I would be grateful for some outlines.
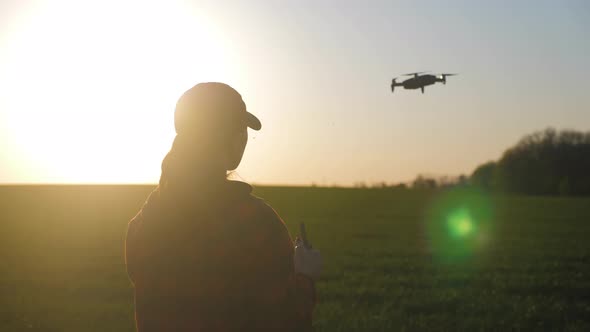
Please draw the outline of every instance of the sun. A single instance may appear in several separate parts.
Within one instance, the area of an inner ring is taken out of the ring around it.
[[[9,143],[17,153],[12,167],[23,170],[31,182],[137,183],[157,181],[160,172],[159,163],[170,146],[174,134],[172,116],[175,101],[183,91],[200,81],[231,81],[231,65],[225,55],[231,51],[213,25],[191,8],[173,1],[161,2],[52,2],[47,1],[28,13],[10,33],[4,47],[6,68],[0,81],[0,87],[8,89],[3,106],[7,123]]]

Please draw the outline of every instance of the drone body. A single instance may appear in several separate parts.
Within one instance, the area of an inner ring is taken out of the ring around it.
[[[406,89],[421,89],[421,92],[424,93],[424,87],[435,84],[437,82],[441,82],[446,85],[446,78],[449,76],[453,76],[458,74],[446,74],[448,73],[437,75],[429,74],[419,75],[426,72],[417,72],[415,73],[406,74],[403,76],[414,76],[402,82],[396,82],[397,77],[392,79],[391,88],[393,94],[395,86],[400,86]]]

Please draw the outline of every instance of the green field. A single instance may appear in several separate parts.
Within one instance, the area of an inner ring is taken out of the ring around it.
[[[314,323],[316,331],[477,330],[590,330],[590,198],[489,197],[464,193],[426,192],[386,189],[289,188],[263,187],[256,189],[256,194],[266,199],[279,212],[293,233],[301,221],[306,223],[310,239],[322,252],[325,262],[324,278],[318,283],[319,300]],[[0,331],[133,331],[132,291],[125,272],[123,246],[127,222],[137,211],[153,186],[2,186],[0,190]]]

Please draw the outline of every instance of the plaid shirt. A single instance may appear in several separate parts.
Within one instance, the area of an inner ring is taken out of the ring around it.
[[[126,242],[126,261],[128,273],[135,289],[135,318],[138,331],[311,331],[312,312],[315,302],[315,290],[313,281],[294,272],[294,248],[292,240],[282,220],[272,208],[263,201],[251,195],[251,187],[245,183],[229,181],[224,189],[210,195],[198,204],[181,205],[167,201],[159,190],[154,191],[142,209],[129,223]]]

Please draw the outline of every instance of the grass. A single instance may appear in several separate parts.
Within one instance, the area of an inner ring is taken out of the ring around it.
[[[305,222],[311,242],[323,252],[325,267],[322,280],[318,284],[319,304],[315,310],[315,331],[470,330],[545,330],[582,331],[590,328],[590,199],[475,195],[469,193],[427,192],[381,189],[295,188],[259,187],[255,193],[266,199],[281,215],[294,236],[300,222]],[[127,278],[122,254],[126,226],[153,187],[149,186],[2,186],[0,190],[0,331],[130,331],[134,329],[132,291]],[[457,221],[450,221],[451,215],[459,216]]]

